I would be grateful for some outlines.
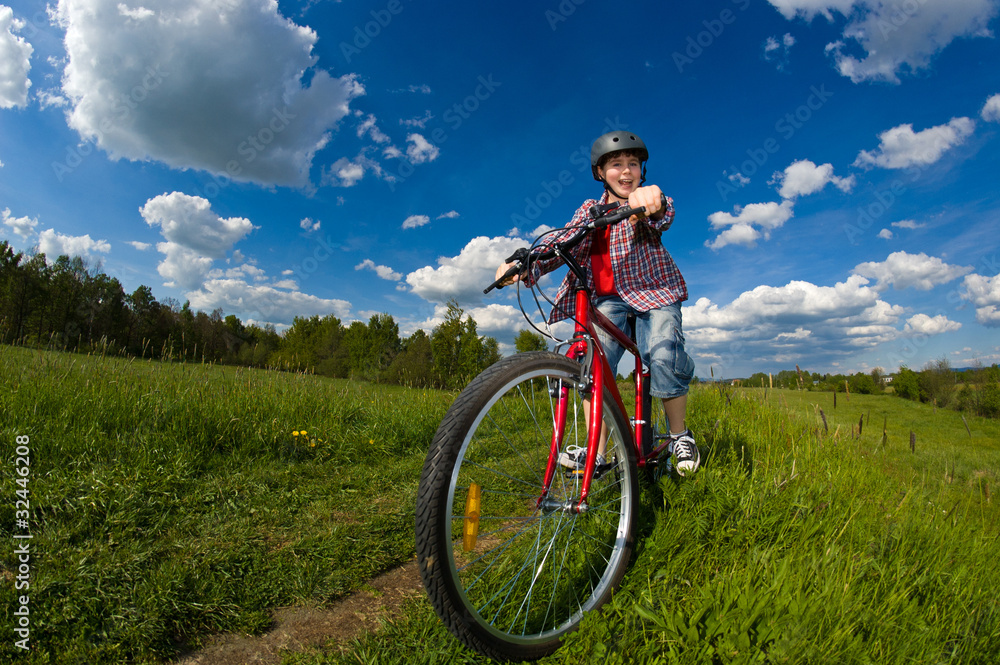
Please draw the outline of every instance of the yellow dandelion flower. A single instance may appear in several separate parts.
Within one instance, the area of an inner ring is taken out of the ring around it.
[[[299,432],[302,436],[306,436],[307,435],[307,431],[303,430]]]
[[[292,434],[293,437],[297,437],[299,436],[299,432],[297,431],[293,431]]]
[[[313,441],[310,445],[311,447],[315,447],[316,445],[315,441]]]

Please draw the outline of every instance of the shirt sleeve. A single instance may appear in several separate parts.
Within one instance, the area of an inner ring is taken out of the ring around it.
[[[547,235],[543,243],[536,245],[531,254],[542,253],[550,250],[553,245],[568,240],[580,232],[579,228],[589,221],[589,208],[597,202],[589,199],[577,210],[572,219],[564,230]],[[547,260],[531,261],[531,271],[526,277],[525,282],[527,286],[533,286],[543,275],[556,269],[563,264],[563,260],[557,256]],[[589,252],[590,243],[584,241],[577,245],[570,253],[579,260],[583,249]]]
[[[663,217],[657,221],[646,217],[645,222],[653,229],[662,232],[668,230],[672,224],[675,213],[672,197],[666,197],[667,203]]]

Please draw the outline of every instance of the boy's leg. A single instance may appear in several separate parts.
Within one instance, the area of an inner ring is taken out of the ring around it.
[[[662,399],[665,414],[668,420],[670,436],[673,440],[678,470],[682,475],[696,471],[700,463],[700,455],[691,432],[686,428],[686,407],[688,388],[694,372],[694,361],[685,351],[681,320],[680,302],[669,306],[652,310],[639,316],[637,320],[637,342],[651,373],[651,394]]]
[[[669,424],[669,433],[672,435],[678,435],[683,433],[686,429],[686,410],[687,394],[669,398],[662,398],[663,405],[665,414]]]
[[[599,299],[596,303],[597,308],[625,333],[629,334],[627,327],[627,314],[632,310],[618,297],[606,297]],[[612,372],[617,372],[617,366],[624,352],[624,348],[598,328],[597,332],[602,346],[608,359]],[[602,428],[599,441],[598,454],[602,458],[605,454],[609,431],[606,423],[602,423]],[[586,426],[589,432],[591,400],[583,399]],[[574,460],[564,454],[560,456],[560,461],[565,467],[575,464]]]

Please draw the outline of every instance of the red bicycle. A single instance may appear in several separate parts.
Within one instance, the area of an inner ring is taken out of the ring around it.
[[[437,430],[423,468],[417,497],[416,544],[420,572],[430,600],[442,621],[464,644],[482,654],[500,660],[532,660],[554,652],[565,635],[577,628],[585,613],[607,603],[628,568],[633,549],[640,468],[654,478],[671,471],[672,444],[660,401],[649,396],[649,369],[643,364],[636,343],[592,306],[583,271],[569,251],[593,230],[645,213],[645,209],[612,204],[590,208],[590,222],[568,241],[547,245],[538,241],[507,259],[517,264],[485,291],[500,286],[514,274],[525,274],[533,261],[560,256],[578,278],[574,312],[575,332],[563,352],[525,352],[501,360],[474,379],[454,402]],[[614,337],[635,358],[635,415],[630,419],[594,326]],[[587,448],[583,472],[560,466],[559,456],[572,445]]]

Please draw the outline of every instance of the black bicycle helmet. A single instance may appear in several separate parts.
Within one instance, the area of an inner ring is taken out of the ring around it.
[[[592,146],[591,155],[592,171],[595,181],[604,182],[606,189],[608,184],[598,175],[598,166],[603,158],[609,154],[620,151],[628,151],[636,153],[642,164],[641,184],[645,182],[646,168],[646,162],[649,156],[648,150],[642,140],[631,132],[620,130],[607,133],[596,139]]]

